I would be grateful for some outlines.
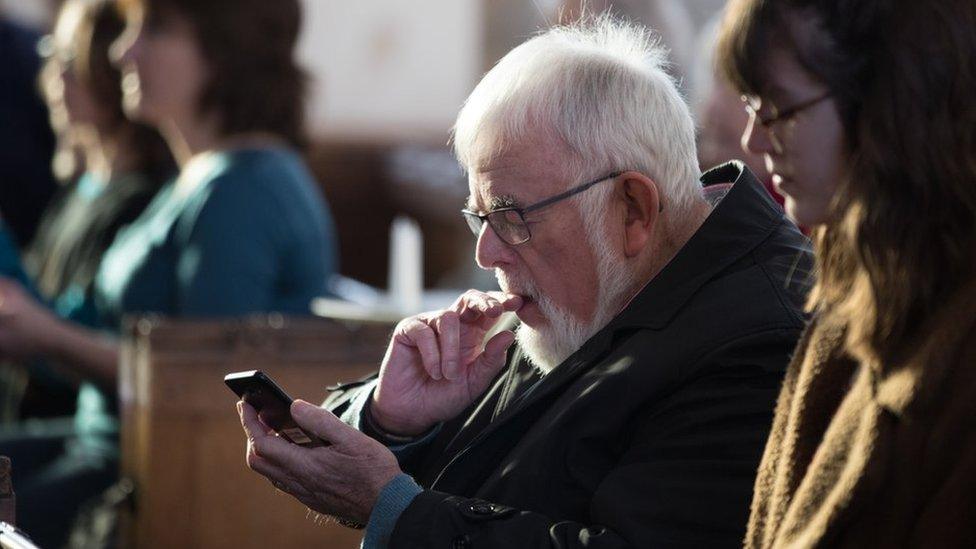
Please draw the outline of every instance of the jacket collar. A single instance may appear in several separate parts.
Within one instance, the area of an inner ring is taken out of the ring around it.
[[[741,161],[732,161],[707,171],[701,178],[703,187],[732,182],[731,188],[709,215],[701,227],[657,276],[653,278],[608,326],[615,328],[640,327],[659,329],[665,327],[690,298],[707,282],[763,242],[775,228],[785,221],[783,210],[772,198],[750,170]]]

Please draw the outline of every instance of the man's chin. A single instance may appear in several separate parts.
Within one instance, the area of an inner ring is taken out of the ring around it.
[[[566,334],[560,334],[558,329],[548,324],[538,327],[523,323],[518,329],[516,334],[518,345],[524,352],[532,364],[545,373],[551,371],[561,363],[582,344],[578,337],[573,337]]]
[[[557,365],[556,358],[552,348],[552,340],[551,335],[545,329],[541,330],[527,323],[523,322],[518,328],[516,334],[517,341],[519,346],[533,365],[546,373],[550,372]]]

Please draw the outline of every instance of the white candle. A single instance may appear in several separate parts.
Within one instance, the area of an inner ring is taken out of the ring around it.
[[[391,301],[405,316],[421,312],[423,285],[423,253],[422,234],[419,226],[414,220],[404,216],[397,216],[391,224],[390,239],[390,252],[388,282]]]

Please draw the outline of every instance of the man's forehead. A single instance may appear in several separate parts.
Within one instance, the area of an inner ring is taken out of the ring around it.
[[[472,210],[487,211],[501,207],[524,207],[563,190],[569,182],[563,180],[563,167],[570,152],[562,142],[549,131],[537,128],[527,130],[505,146],[491,148],[494,152],[472,166],[469,175],[469,195],[468,205]]]
[[[560,176],[551,163],[539,162],[537,158],[520,155],[513,155],[507,158],[500,158],[469,174],[469,188],[468,207],[473,210],[488,211],[505,207],[523,207],[559,191]]]

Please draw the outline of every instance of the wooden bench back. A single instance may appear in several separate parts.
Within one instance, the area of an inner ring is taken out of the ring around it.
[[[0,521],[13,525],[16,523],[15,504],[14,494],[11,481],[11,462],[9,458],[5,456],[0,456]]]
[[[319,520],[292,497],[274,490],[266,480],[245,467],[245,438],[235,408],[236,396],[222,383],[225,373],[259,368],[272,376],[292,397],[321,402],[328,385],[361,377],[378,368],[393,326],[379,323],[350,324],[318,319],[298,320],[274,316],[230,321],[171,321],[146,318],[131,321],[123,345],[120,371],[122,474],[135,482],[135,501],[122,517],[122,546],[144,548],[238,548],[297,547],[358,548],[362,533]]]

